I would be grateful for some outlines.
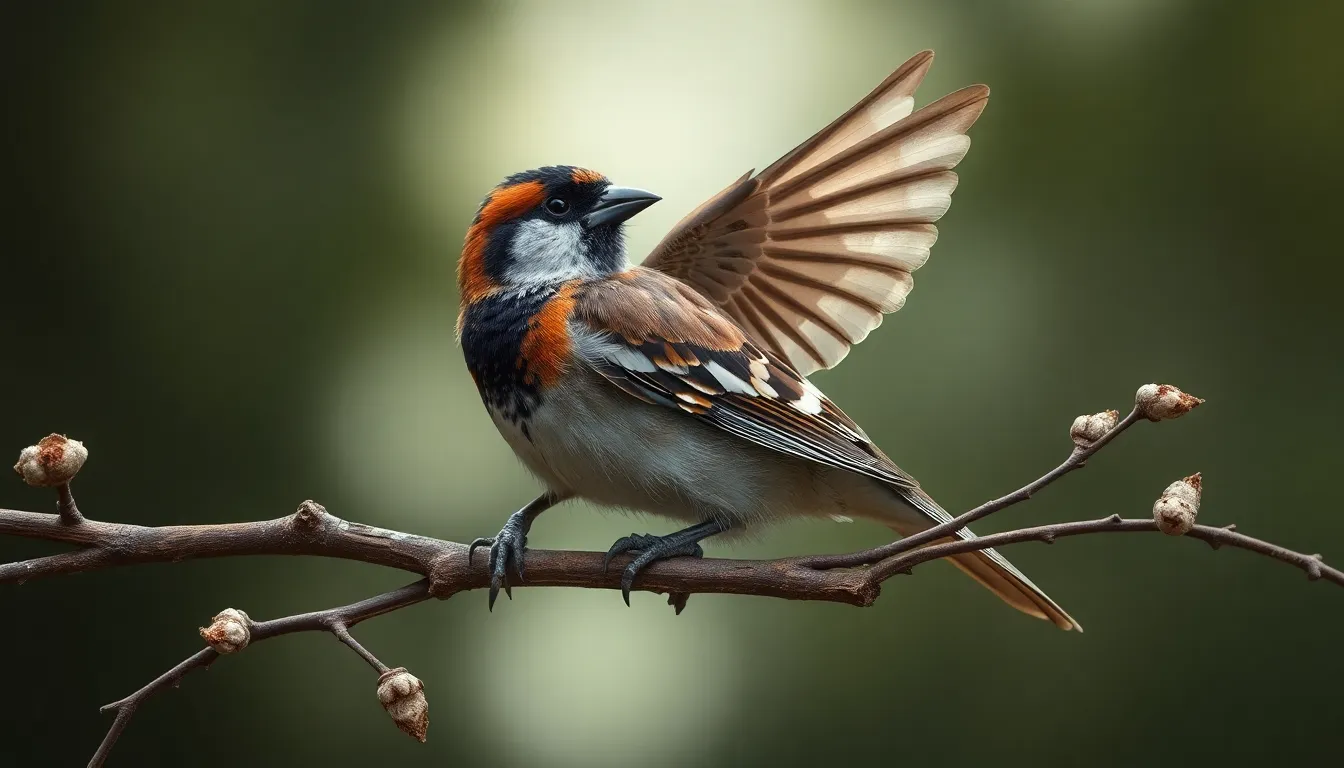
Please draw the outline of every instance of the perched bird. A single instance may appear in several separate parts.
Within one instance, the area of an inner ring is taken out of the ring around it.
[[[613,185],[597,172],[569,166],[546,167],[510,176],[486,197],[466,235],[458,269],[462,303],[457,330],[469,370],[498,430],[547,491],[510,517],[500,532],[471,546],[489,546],[493,604],[512,564],[524,577],[524,547],[531,522],[546,508],[571,497],[682,520],[690,526],[665,536],[634,535],[617,540],[606,557],[634,553],[621,578],[625,601],[640,570],[660,558],[702,555],[701,540],[791,517],[849,516],[877,521],[906,536],[952,518],[805,377],[835,365],[889,313],[900,308],[912,286],[911,273],[925,262],[958,179],[951,170],[969,150],[967,131],[986,106],[989,89],[972,85],[915,111],[912,96],[934,57],[927,50],[909,60],[849,111],[761,173],[741,177],[680,221],[640,267],[627,263],[622,223],[661,199],[650,192]],[[955,556],[952,562],[1011,605],[1066,629],[1080,628],[1062,609],[997,552],[986,550]]]

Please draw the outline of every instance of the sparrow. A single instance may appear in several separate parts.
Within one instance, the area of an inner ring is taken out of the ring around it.
[[[489,546],[491,609],[513,566],[521,579],[530,525],[542,511],[569,498],[672,518],[687,526],[671,534],[625,536],[610,546],[605,563],[629,553],[620,584],[625,602],[641,570],[659,559],[704,554],[700,542],[713,535],[743,533],[786,518],[861,518],[877,522],[906,537],[952,518],[806,376],[837,364],[907,298],[914,271],[926,261],[958,178],[951,170],[969,150],[968,130],[986,106],[989,88],[974,84],[914,111],[914,93],[934,58],[927,50],[911,58],[850,110],[760,173],[748,172],[686,216],[638,267],[627,261],[623,223],[661,198],[641,189],[616,186],[598,172],[571,166],[549,166],[509,176],[485,198],[467,232],[458,266],[461,307],[456,331],[469,369],[492,422],[546,491],[509,517],[497,535],[474,541],[469,552]],[[952,556],[953,563],[1014,608],[1067,629],[1082,629],[1070,616],[995,550]],[[671,597],[679,613],[686,596]]]

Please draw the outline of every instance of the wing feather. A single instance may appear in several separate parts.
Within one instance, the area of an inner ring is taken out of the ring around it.
[[[990,91],[981,85],[967,87],[914,111],[914,92],[932,63],[932,52],[925,51],[910,59],[853,108],[760,174],[741,177],[682,220],[646,260],[646,265],[682,280],[734,318],[760,347],[776,354],[802,375],[837,364],[880,323],[883,315],[900,309],[913,285],[911,273],[925,263],[938,234],[934,225],[949,209],[958,178],[952,170],[970,149],[968,130],[983,111]]]
[[[583,361],[622,390],[642,400],[679,409],[699,419],[770,450],[863,474],[904,489],[918,485],[875,447],[859,427],[781,357],[758,346],[704,297],[684,289],[675,279],[655,271],[637,268],[608,279],[586,283],[575,290],[574,324]],[[648,316],[657,308],[657,319]]]

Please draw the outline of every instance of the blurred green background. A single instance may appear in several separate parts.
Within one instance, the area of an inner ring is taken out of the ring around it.
[[[7,3],[2,15],[4,196],[0,447],[12,454],[52,430],[85,440],[92,455],[75,488],[81,507],[94,518],[162,524],[280,517],[311,496],[349,519],[458,540],[491,533],[537,488],[491,428],[453,342],[456,252],[480,197],[507,173],[547,163],[578,163],[666,197],[632,223],[632,254],[639,259],[683,213],[750,167],[763,167],[845,109],[918,49],[939,51],[919,103],[975,81],[994,87],[940,241],[906,308],[819,383],[950,510],[963,509],[1029,481],[1066,456],[1072,417],[1127,403],[1140,383],[1174,382],[1210,401],[1181,422],[1138,426],[1081,472],[979,530],[1109,514],[1143,516],[1168,482],[1200,469],[1207,485],[1201,519],[1344,559],[1344,521],[1332,481],[1342,461],[1338,182],[1344,163],[1340,3],[1125,0],[724,3],[337,3]],[[1148,765],[1319,764],[1340,751],[1344,592],[1260,557],[1150,535],[1015,546],[1007,554],[1088,628],[1079,636],[1022,617],[943,564],[891,582],[873,609],[698,595],[681,618],[646,592],[628,609],[609,591],[520,590],[491,615],[480,592],[362,624],[355,633],[375,653],[425,679],[433,721],[426,746],[400,735],[377,706],[371,671],[330,636],[286,636],[222,661],[144,706],[114,752],[112,765],[673,766],[863,764]],[[83,765],[111,721],[97,707],[127,694],[201,646],[194,630],[227,605],[267,618],[349,602],[413,579],[353,563],[256,558],[140,567],[0,588],[0,765]],[[864,548],[888,538],[876,525],[791,524],[722,555],[767,556]],[[619,534],[673,528],[570,505],[541,518],[534,545],[602,550]],[[0,486],[0,506],[51,510],[52,496],[10,479]],[[52,551],[52,547],[0,540],[4,561]]]

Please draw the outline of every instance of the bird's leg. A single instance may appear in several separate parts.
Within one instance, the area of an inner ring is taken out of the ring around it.
[[[679,556],[704,557],[699,541],[727,530],[729,525],[718,520],[710,520],[664,536],[634,534],[617,540],[608,551],[604,559],[604,571],[615,556],[628,552],[638,553],[624,569],[621,582],[622,595],[627,605],[634,580],[640,571],[655,561]],[[671,594],[668,601],[679,614],[686,604],[686,595]]]
[[[524,576],[524,552],[528,533],[533,522],[540,513],[569,497],[570,495],[547,491],[511,515],[496,537],[478,538],[469,545],[468,560],[470,565],[476,547],[489,545],[489,565],[491,572],[489,595],[489,609],[492,610],[501,587],[511,599],[511,593],[507,578],[508,565],[511,559],[521,581]]]

